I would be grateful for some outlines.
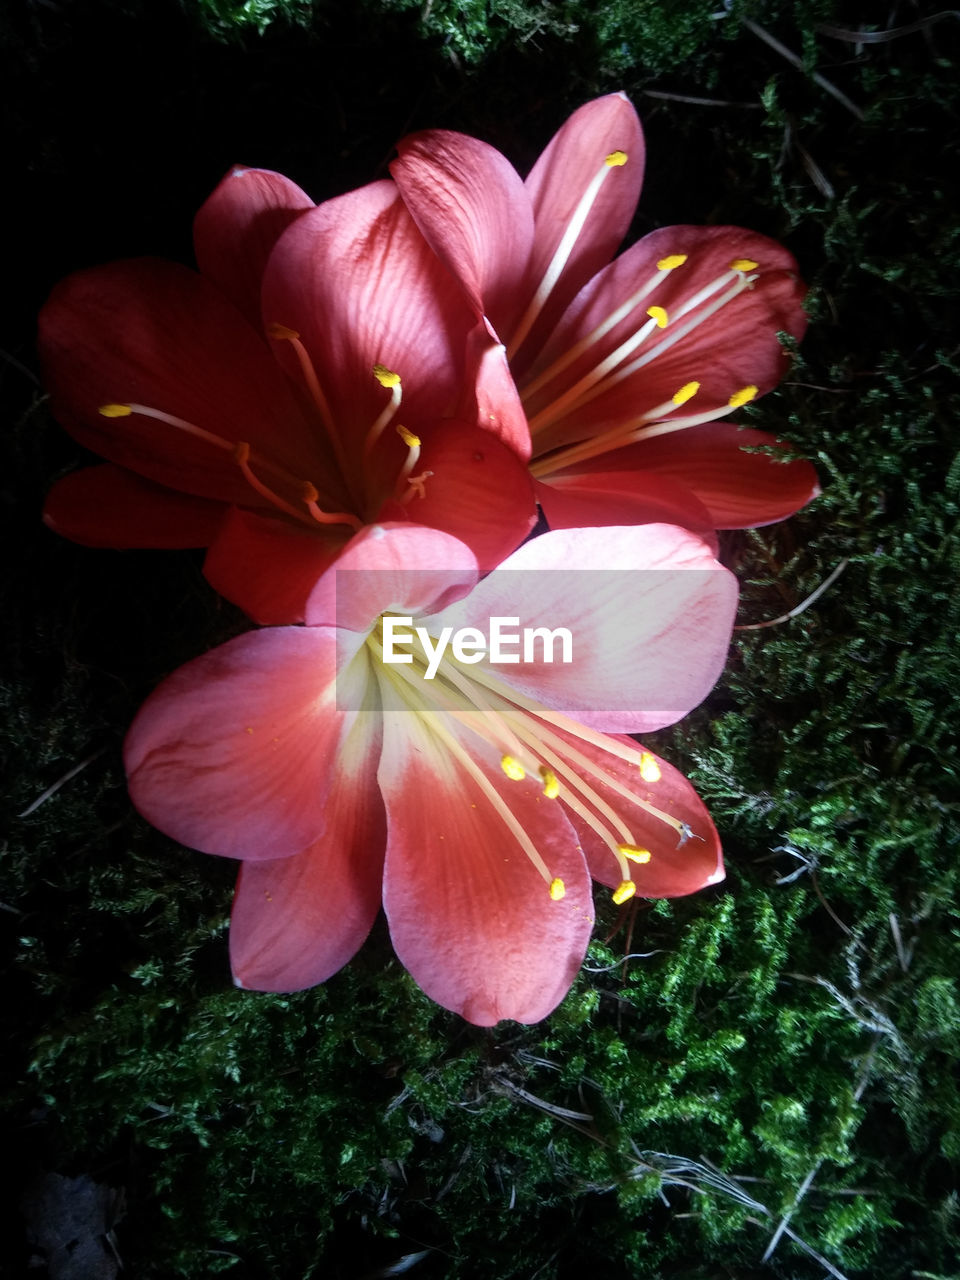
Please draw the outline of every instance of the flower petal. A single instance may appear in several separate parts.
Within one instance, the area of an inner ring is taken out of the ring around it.
[[[459,421],[475,424],[494,434],[524,462],[530,460],[531,442],[526,415],[506,357],[506,351],[487,321],[483,320],[473,329],[468,337],[466,374],[459,403],[454,415]]]
[[[263,341],[218,290],[200,275],[172,262],[140,258],[75,273],[57,285],[40,316],[40,348],[55,417],[85,446],[111,460],[172,489],[246,506],[268,506],[244,479],[230,451],[142,414],[106,418],[98,411],[104,404],[138,403],[184,419],[230,442],[245,441],[297,475],[321,482],[327,463],[284,377]]]
[[[194,248],[200,271],[220,287],[255,328],[261,325],[261,283],[267,259],[280,235],[304,210],[314,207],[314,203],[301,188],[281,174],[266,170],[236,166],[231,169],[197,213],[193,225]]]
[[[652,285],[631,311],[596,340],[584,345],[581,354],[524,400],[538,450],[592,435],[607,426],[637,422],[644,414],[666,403],[686,384],[698,383],[696,394],[676,414],[729,411],[729,397],[749,386],[760,396],[775,387],[790,365],[777,336],[783,330],[799,341],[808,324],[801,305],[805,291],[792,256],[775,241],[737,227],[676,226],[656,230],[623,253],[584,288],[555,327],[530,376],[540,374],[584,341],[645,285]],[[585,378],[645,325],[648,335],[603,380],[575,391]],[[661,309],[666,328],[652,325],[646,311],[651,306]],[[684,306],[715,285],[714,291],[683,315]],[[686,260],[672,269],[659,270],[658,263],[685,256]],[[730,266],[736,262],[757,264],[737,275]],[[637,360],[650,360],[630,374],[624,374]],[[741,291],[720,305],[721,298],[739,286]]]
[[[528,469],[513,452],[490,432],[451,421],[437,423],[423,431],[422,469],[434,473],[425,483],[422,497],[414,494],[403,509],[406,517],[450,534],[467,544],[475,555],[484,573],[498,564],[526,538],[537,521],[533,482]],[[388,516],[391,508],[385,508],[381,516]]]
[[[114,548],[153,548],[178,549],[205,546],[215,538],[226,511],[222,504],[184,494],[153,483],[111,463],[83,468],[58,480],[47,496],[43,513],[44,522],[58,534],[88,546]]]
[[[488,635],[493,617],[507,620],[510,634],[526,628],[567,629],[571,637],[572,661],[543,660],[543,647],[534,646],[536,660],[524,661],[518,642],[504,650],[513,657],[485,669],[509,690],[516,690],[544,706],[604,732],[643,732],[674,723],[704,699],[718,678],[727,655],[737,603],[737,580],[715,560],[704,542],[689,531],[668,525],[646,525],[638,527],[552,530],[526,543],[464,599],[429,621],[433,631],[442,626],[472,626]]]
[[[317,526],[316,533],[290,522],[233,507],[229,509],[217,536],[211,543],[204,562],[204,576],[217,592],[241,608],[251,618],[262,625],[281,625],[302,622],[305,616],[306,602],[316,582],[342,551],[352,533],[351,528],[343,525]]]
[[[400,376],[404,400],[400,420],[416,432],[420,423],[442,416],[458,394],[463,371],[466,336],[475,322],[458,286],[420,234],[393,183],[384,180],[326,202],[302,215],[282,236],[270,258],[264,278],[264,320],[296,330],[309,353],[345,452],[364,470],[364,438],[389,399],[372,371],[377,363]],[[277,341],[276,354],[295,379],[302,376],[289,342]]]
[[[637,799],[655,807],[674,822],[684,823],[689,832],[681,832],[639,804],[630,803],[621,790],[590,773],[589,784],[615,810],[630,830],[635,846],[652,854],[647,863],[630,862],[629,868],[639,896],[653,898],[683,896],[724,879],[720,841],[708,811],[688,779],[679,770],[628,738],[616,739],[632,754],[642,749],[646,759],[655,762],[660,776],[655,782],[645,782],[636,764],[561,731],[558,735],[568,740],[615,782],[627,788]],[[608,845],[579,815],[570,812],[593,878],[615,889],[622,880],[620,868]]]
[[[524,184],[534,207],[536,229],[525,292],[532,297],[550,264],[581,199],[609,155],[625,152],[626,162],[609,169],[550,298],[544,314],[553,318],[549,325],[536,328],[542,337],[584,284],[613,257],[631,222],[642,186],[645,161],[643,134],[635,111],[624,93],[615,93],[590,101],[571,115],[542,153]]]
[[[413,711],[395,710],[386,712],[380,779],[388,814],[388,840],[384,879],[384,903],[396,954],[428,996],[477,1025],[488,1026],[506,1018],[531,1024],[546,1016],[566,994],[583,959],[594,921],[587,870],[561,806],[541,796],[541,788],[528,781],[510,782],[488,751],[479,751],[464,729],[454,739],[475,763],[471,770]],[[567,894],[557,902],[504,820],[503,810],[513,813],[543,858],[551,876],[563,879]]]
[[[154,825],[173,838],[205,852],[240,858],[266,859],[290,856],[317,840],[325,831],[327,797],[335,779],[338,749],[352,718],[337,706],[346,673],[335,672],[335,635],[332,628],[279,628],[244,634],[178,669],[145,701],[127,736],[124,748],[130,794],[136,807]]]
[[[530,198],[513,166],[497,149],[477,139],[447,130],[430,130],[404,137],[398,144],[399,157],[389,168],[417,225],[437,255],[460,282],[477,316],[488,315],[499,332],[507,333],[523,301],[520,291],[534,239],[534,221]]]
[[[650,475],[650,484],[680,482],[688,486],[709,512],[711,524],[717,529],[753,527],[768,524],[792,515],[821,493],[815,469],[804,459],[781,460],[772,452],[747,452],[760,447],[784,452],[788,446],[767,433],[721,421],[693,427],[676,434],[656,437],[613,452],[602,460],[607,467],[642,468]],[[595,478],[586,465],[577,482],[591,487]]]
[[[376,782],[375,768],[380,736],[364,718],[356,721],[338,751],[336,776],[326,798],[324,837],[291,857],[258,863],[248,862],[241,868],[231,914],[230,937],[231,966],[238,985],[248,989],[281,992],[300,990],[323,982],[350,960],[365,940],[380,908],[386,833],[384,807]]]
[[[696,533],[716,552],[717,542],[710,514],[699,498],[684,483],[679,471],[676,480],[664,474],[645,473],[639,467],[624,467],[621,471],[562,473],[536,485],[537,498],[550,528],[571,528],[597,526],[663,523],[679,525]]]
[[[307,602],[306,619],[309,626],[335,625],[344,630],[365,633],[383,612],[431,613],[470,591],[478,580],[477,560],[466,545],[442,531],[414,524],[386,524],[365,527],[354,537],[333,566],[317,583]]]

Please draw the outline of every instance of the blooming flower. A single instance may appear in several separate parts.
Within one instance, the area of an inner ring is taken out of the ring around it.
[[[81,542],[98,546],[209,547],[204,571],[215,588],[262,622],[298,621],[311,585],[359,528],[376,519],[409,519],[456,534],[489,568],[523,540],[536,516],[530,478],[512,448],[510,421],[519,421],[503,358],[417,230],[390,181],[379,182],[315,207],[298,187],[276,173],[238,168],[228,175],[199,212],[194,226],[199,273],[171,262],[139,258],[83,271],[58,284],[40,316],[40,346],[54,413],[81,443],[110,461],[68,476],[53,487],[44,514],[51,527]]]
[[[357,952],[382,902],[397,955],[428,996],[480,1026],[508,1018],[530,1023],[544,1017],[566,993],[583,958],[593,923],[590,876],[613,888],[614,897],[683,895],[723,878],[719,841],[704,806],[684,776],[625,735],[670,724],[706,696],[723,665],[736,606],[736,583],[695,534],[666,525],[550,532],[528,542],[481,582],[474,553],[448,534],[409,524],[386,524],[360,532],[310,594],[304,627],[267,628],[238,637],[178,670],[149,697],[128,734],[125,750],[131,798],[159,829],[198,850],[243,859],[231,920],[231,960],[239,986],[286,992],[321,983]],[[476,649],[476,633],[497,619],[516,624],[521,616],[531,627],[567,625],[574,637],[575,661],[495,661],[492,647]],[[389,661],[399,627],[408,660]]]
[[[463,287],[465,297],[503,340],[529,421],[532,474],[538,479],[538,497],[551,526],[621,523],[666,518],[699,530],[764,524],[791,514],[819,492],[811,464],[774,458],[779,443],[763,432],[718,421],[775,386],[788,366],[777,332],[800,339],[806,327],[796,263],[787,251],[770,239],[736,227],[669,226],[648,235],[610,262],[633,217],[643,178],[644,142],[636,112],[622,93],[589,102],[570,117],[542,154],[524,184],[503,155],[477,138],[435,129],[404,138],[391,171],[419,227]]]

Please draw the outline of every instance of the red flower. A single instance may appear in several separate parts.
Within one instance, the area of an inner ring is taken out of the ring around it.
[[[610,262],[630,223],[640,193],[645,147],[636,112],[623,94],[612,94],[580,107],[557,133],[524,183],[501,153],[475,138],[437,129],[404,138],[391,170],[421,231],[457,278],[476,313],[485,315],[504,343],[527,416],[539,499],[551,526],[606,524],[666,518],[699,530],[766,524],[792,513],[819,493],[813,468],[804,461],[785,462],[744,446],[779,446],[769,434],[717,421],[775,386],[789,366],[776,334],[783,330],[799,340],[806,326],[796,262],[778,243],[740,228],[679,226],[656,230]]]
[[[723,665],[736,606],[736,582],[693,533],[664,525],[551,532],[532,540],[479,583],[477,560],[465,545],[438,531],[397,524],[363,530],[316,586],[307,605],[307,627],[270,628],[243,635],[178,670],[149,698],[129,731],[125,751],[131,797],[144,816],[174,838],[207,852],[244,859],[231,917],[231,959],[238,985],[269,991],[294,991],[326,980],[361,947],[382,900],[397,955],[428,995],[478,1025],[541,1019],[564,997],[583,958],[593,922],[590,876],[614,888],[614,898],[684,895],[723,878],[719,840],[702,803],[685,777],[625,736],[674,722],[706,695]],[[570,628],[573,662],[523,661],[503,666],[452,647],[428,664],[442,637],[492,628],[492,618],[518,624]],[[387,662],[398,625],[411,637],[408,664]],[[429,638],[412,642],[419,625]]]
[[[75,438],[110,462],[68,476],[53,488],[44,517],[55,530],[91,546],[209,547],[204,571],[214,587],[260,622],[300,621],[310,587],[360,527],[377,519],[409,519],[456,534],[488,568],[515,547],[531,529],[535,512],[530,479],[512,447],[521,420],[501,353],[419,234],[392,183],[383,181],[315,207],[298,187],[276,173],[236,168],[198,213],[194,230],[200,274],[170,262],[140,258],[80,272],[59,283],[40,316],[40,345],[54,412]]]

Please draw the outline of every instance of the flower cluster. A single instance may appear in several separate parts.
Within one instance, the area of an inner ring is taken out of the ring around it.
[[[814,470],[761,431],[732,424],[730,414],[775,386],[788,366],[780,335],[803,336],[802,287],[793,258],[775,242],[737,227],[663,227],[614,258],[639,198],[645,152],[639,122],[627,98],[618,93],[587,104],[566,121],[524,182],[500,152],[469,136],[434,129],[402,139],[389,178],[317,206],[292,182],[270,171],[234,168],[200,210],[193,227],[198,271],[147,258],[82,271],[57,286],[40,317],[40,350],[55,414],[79,441],[108,461],[61,478],[49,495],[44,518],[58,532],[94,547],[204,547],[207,580],[261,626],[175,671],[141,708],[124,746],[131,798],[147,820],[186,845],[243,861],[231,917],[231,963],[240,987],[289,992],[322,982],[356,954],[382,905],[398,957],[429,996],[477,1025],[542,1019],[565,996],[585,954],[593,921],[591,880],[608,885],[615,901],[691,893],[724,877],[718,833],[688,780],[631,737],[674,723],[706,697],[723,668],[736,606],[736,579],[716,561],[716,530],[781,520],[817,494]],[[501,621],[525,625],[523,648],[498,660],[484,630]],[[550,530],[529,539],[539,509]],[[563,661],[547,646],[564,636]]]

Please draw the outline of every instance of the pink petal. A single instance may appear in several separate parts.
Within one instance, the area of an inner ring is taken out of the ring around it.
[[[205,546],[214,539],[223,519],[225,510],[222,504],[183,494],[153,483],[111,463],[81,469],[58,480],[47,496],[43,513],[44,522],[57,533],[88,546],[116,548],[156,548],[175,549]]]
[[[726,422],[715,422],[693,427],[672,435],[660,436],[611,453],[602,460],[608,466],[621,466],[626,470],[643,468],[654,485],[680,482],[688,486],[709,511],[711,524],[716,528],[740,528],[764,525],[791,516],[821,493],[814,467],[806,460],[781,461],[774,455],[746,451],[761,446],[784,451],[788,446],[767,433]],[[586,467],[577,482],[590,487],[595,478]]]
[[[363,442],[390,397],[373,375],[374,365],[381,364],[401,377],[403,401],[398,420],[417,433],[420,423],[443,416],[460,391],[466,338],[475,321],[455,281],[421,236],[393,184],[385,180],[326,202],[301,216],[280,239],[268,263],[264,281],[264,319],[267,325],[278,323],[300,333],[332,412],[333,427],[357,470],[366,471]],[[277,341],[275,352],[295,379],[303,379],[290,343]]]
[[[125,758],[130,794],[136,807],[151,823],[175,839],[209,853],[253,859],[288,857],[317,840],[325,831],[327,798],[336,776],[339,747],[351,718],[338,707],[333,629],[281,628],[244,634],[178,669],[145,701],[125,740]]]
[[[499,332],[508,332],[523,299],[519,296],[534,238],[534,221],[530,199],[517,172],[499,151],[478,139],[445,130],[431,130],[405,137],[398,145],[399,158],[389,167],[411,214],[430,246],[461,284],[477,316],[488,315]]]
[[[329,572],[318,581],[307,603],[306,620],[309,626],[332,625],[354,632],[365,633],[383,612],[432,613],[470,591],[477,581],[477,561],[467,546],[455,538],[437,530],[413,524],[386,524],[366,527],[352,539]]]
[[[193,230],[195,252],[200,271],[219,286],[255,328],[261,324],[261,283],[267,259],[280,235],[304,210],[314,207],[314,202],[292,181],[273,171],[234,166],[196,214]]]
[[[352,530],[344,525],[317,527],[316,533],[287,521],[231,507],[217,536],[211,543],[204,562],[204,576],[217,592],[244,610],[250,618],[263,625],[281,625],[304,621],[307,600],[318,579],[336,559],[351,536]]]
[[[231,915],[230,950],[234,979],[243,988],[280,992],[300,990],[323,982],[350,960],[365,940],[380,908],[383,861],[386,837],[384,806],[376,784],[375,765],[380,735],[370,736],[366,722],[358,720],[338,754],[336,775],[326,798],[324,837],[292,857],[246,864],[241,869]]]
[[[541,788],[529,781],[511,782],[502,774],[497,757],[464,730],[453,731],[499,802],[515,814],[546,863],[549,874],[565,881],[566,897],[552,901],[547,885],[522,849],[477,777],[434,736],[418,714],[401,710],[386,715],[383,755],[379,775],[388,815],[388,841],[384,880],[384,903],[397,956],[430,998],[475,1024],[489,1027],[505,1017],[530,1024],[544,1018],[566,994],[583,959],[594,919],[586,869],[561,806],[541,796]]]
[[[631,222],[641,190],[645,160],[643,135],[635,110],[623,93],[615,93],[591,101],[573,113],[543,151],[526,181],[526,188],[533,205],[536,225],[534,248],[527,274],[526,295],[532,297],[550,263],[583,194],[608,155],[620,150],[628,155],[626,164],[610,169],[559,280],[548,301],[546,314],[553,320],[534,330],[543,336],[580,289],[613,257]],[[536,350],[536,340],[528,350]]]
[[[574,744],[577,750],[592,760],[610,778],[628,788],[640,800],[654,806],[670,818],[685,824],[690,833],[688,837],[637,804],[633,804],[618,790],[591,774],[583,776],[628,826],[636,846],[647,850],[652,855],[648,863],[629,862],[629,878],[635,882],[638,896],[653,898],[683,896],[724,879],[720,841],[709,813],[689,781],[681,772],[649,751],[644,753],[658,764],[661,776],[656,782],[644,782],[637,765],[563,732],[559,735]],[[577,831],[593,878],[614,889],[620,884],[623,874],[607,843],[581,817],[571,812],[570,819]],[[635,752],[639,749],[635,740],[614,739]]]
[[[681,226],[656,230],[623,253],[584,288],[554,329],[530,376],[546,369],[599,326],[642,285],[658,276],[657,263],[673,255],[688,255],[685,263],[667,272],[631,312],[539,391],[524,399],[536,432],[536,418],[648,321],[647,308],[655,305],[667,312],[667,328],[656,328],[618,367],[624,369],[682,331],[725,293],[723,287],[684,317],[679,314],[683,305],[701,290],[729,272],[731,262],[756,261],[754,284],[734,297],[642,367],[604,392],[559,415],[535,440],[541,450],[574,439],[582,439],[609,425],[636,420],[640,415],[669,401],[680,388],[693,381],[700,384],[695,396],[674,414],[728,411],[729,397],[747,386],[755,386],[759,396],[774,388],[789,368],[789,360],[776,335],[783,330],[799,340],[808,324],[801,305],[805,291],[792,256],[776,242],[740,228]]]
[[[622,470],[562,473],[536,485],[537,498],[550,528],[571,528],[595,526],[665,523],[679,525],[697,533],[716,553],[717,545],[712,518],[703,503],[684,483],[679,471],[675,479],[662,474],[645,473],[641,468],[624,466]],[[613,467],[622,450],[615,455],[604,455],[603,460]]]
[[[572,641],[572,661],[564,663],[558,642],[553,662],[545,662],[538,646],[535,661],[524,662],[518,643],[507,650],[522,659],[517,663],[490,664],[489,670],[506,686],[587,725],[608,732],[644,732],[673,723],[702,701],[718,678],[726,659],[737,603],[737,581],[718,563],[702,540],[686,530],[667,525],[645,525],[640,527],[554,530],[527,542],[470,594],[434,620],[437,626],[473,626],[487,634],[493,617],[520,620],[509,632],[538,627],[569,629]]]
[[[107,418],[98,411],[105,404],[134,402],[180,417],[230,442],[245,441],[298,476],[312,478],[319,488],[327,464],[287,383],[263,341],[215,287],[198,274],[174,263],[144,259],[116,263],[78,273],[57,284],[40,317],[40,349],[54,414],[82,444],[109,459],[174,490],[248,506],[268,506],[245,481],[230,452],[179,429],[138,414]]]
[[[459,403],[454,415],[459,421],[475,424],[494,434],[524,462],[530,460],[531,440],[525,411],[506,357],[505,349],[485,319],[473,329],[468,337],[466,374]]]

